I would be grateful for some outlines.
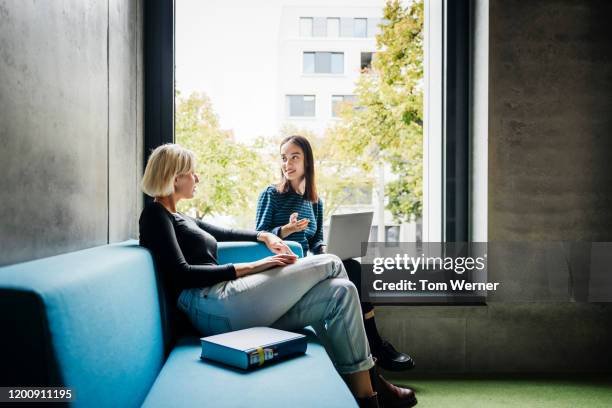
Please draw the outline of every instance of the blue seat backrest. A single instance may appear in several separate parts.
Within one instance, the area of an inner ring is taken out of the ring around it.
[[[258,260],[274,254],[262,243],[250,242],[220,242],[218,245],[218,260],[220,264],[233,263],[250,262]],[[303,251],[301,246],[299,243],[292,241],[284,241],[298,257],[303,257]]]
[[[14,385],[60,385],[73,387],[76,397],[75,406],[140,406],[163,365],[164,348],[155,271],[150,253],[135,241],[128,241],[120,244],[108,245],[0,268],[0,353],[2,364],[0,382],[3,386]]]

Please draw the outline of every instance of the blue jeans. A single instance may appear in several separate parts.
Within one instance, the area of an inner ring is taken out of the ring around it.
[[[186,289],[182,291],[178,301],[178,307],[187,314],[192,324],[205,336],[257,326],[267,326],[285,330],[299,330],[308,325],[312,326],[334,363],[339,373],[344,374],[367,370],[374,365],[365,332],[358,293],[353,283],[349,281],[341,260],[334,255],[324,254],[299,259],[295,264],[275,268],[229,281],[221,282],[210,287]]]

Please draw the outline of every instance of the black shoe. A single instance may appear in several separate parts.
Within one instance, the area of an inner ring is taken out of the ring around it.
[[[378,395],[379,404],[380,404],[382,408],[409,408],[415,406],[417,402],[416,396],[413,390],[407,387],[399,387],[389,382],[379,373],[376,365],[369,370],[370,378],[374,390]]]
[[[356,398],[359,408],[380,408],[378,397],[376,393],[370,397],[362,398]]]
[[[385,370],[396,371],[404,371],[409,370],[415,367],[415,364],[412,358],[407,354],[399,352],[387,341],[383,340],[378,346],[372,348],[372,354],[377,360],[377,364]]]

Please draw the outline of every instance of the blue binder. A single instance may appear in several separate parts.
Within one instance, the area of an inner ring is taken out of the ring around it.
[[[240,330],[201,338],[202,351],[201,358],[211,360],[246,370],[295,355],[305,353],[307,348],[306,336],[301,334],[265,327],[254,327],[248,329]]]

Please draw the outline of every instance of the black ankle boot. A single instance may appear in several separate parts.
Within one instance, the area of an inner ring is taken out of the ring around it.
[[[407,354],[397,351],[387,340],[383,340],[371,346],[371,351],[373,356],[376,357],[379,366],[386,370],[393,371],[404,371],[409,370],[415,367],[415,364],[412,358]]]
[[[387,381],[378,371],[376,366],[375,366],[369,370],[371,382],[374,390],[378,395],[379,402],[382,408],[407,408],[415,406],[417,403],[416,395],[412,389],[405,387],[399,387]]]
[[[373,317],[364,320],[364,326],[372,354],[378,361],[378,365],[386,370],[395,371],[405,371],[414,368],[415,364],[412,358],[407,354],[399,352],[387,341],[381,338],[376,325],[375,318]]]
[[[373,396],[362,398],[356,398],[359,407],[362,408],[380,408],[378,397],[376,393],[375,392]]]

